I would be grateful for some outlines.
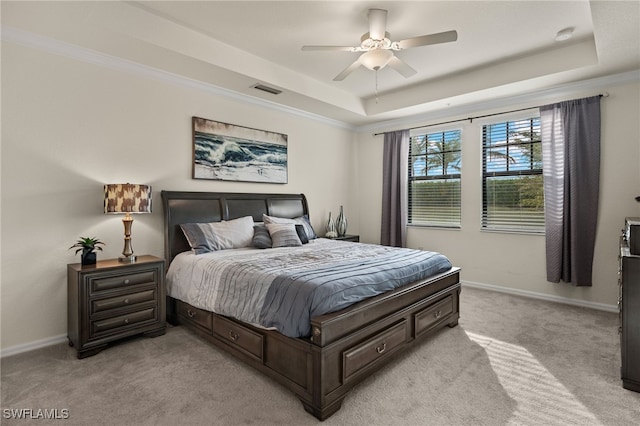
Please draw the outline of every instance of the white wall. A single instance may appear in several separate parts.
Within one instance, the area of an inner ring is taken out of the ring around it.
[[[153,187],[153,214],[136,216],[133,226],[133,248],[136,253],[163,256],[163,222],[160,190],[306,193],[313,225],[321,234],[329,211],[336,213],[341,204],[354,220],[358,212],[349,182],[355,178],[353,132],[302,117],[238,101],[228,97],[146,77],[135,72],[127,73],[17,45],[9,42],[2,42],[2,175],[1,346],[4,350],[49,340],[55,341],[66,335],[66,264],[80,261],[68,248],[80,236],[96,236],[108,244],[98,258],[118,257],[123,247],[123,228],[121,217],[102,214],[102,184],[125,182],[149,184]],[[197,180],[191,179],[192,146],[191,116],[200,117],[288,134],[288,184],[281,185]],[[352,219],[349,230],[357,232],[357,223]]]
[[[601,142],[601,181],[598,225],[595,251],[593,287],[574,287],[569,284],[554,284],[546,281],[546,269],[544,236],[480,232],[481,198],[481,126],[483,121],[463,122],[456,126],[462,129],[463,162],[462,181],[462,229],[456,230],[410,227],[408,231],[408,243],[410,247],[438,251],[447,255],[455,265],[462,268],[462,281],[502,287],[517,292],[530,292],[557,298],[573,299],[587,305],[616,305],[618,297],[617,274],[617,252],[618,238],[626,216],[640,216],[640,205],[633,198],[640,194],[640,129],[637,122],[640,112],[640,83],[601,88],[611,95],[601,100],[602,121]],[[359,228],[362,242],[379,242],[381,193],[383,136],[374,136],[370,133],[359,133],[357,145],[357,156],[361,162],[358,178],[360,213]],[[434,123],[477,115],[481,115],[500,111],[478,111],[461,117],[439,117]],[[517,109],[539,104],[533,95],[529,103],[501,110]],[[558,101],[593,95],[594,91],[554,100]],[[427,119],[405,127],[429,124]]]

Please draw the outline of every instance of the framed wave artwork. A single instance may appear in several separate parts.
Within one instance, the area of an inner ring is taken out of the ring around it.
[[[232,181],[275,183],[287,183],[287,135],[273,132],[244,127],[197,117],[193,117],[193,178]]]

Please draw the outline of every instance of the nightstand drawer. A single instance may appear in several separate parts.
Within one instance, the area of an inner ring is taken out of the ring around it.
[[[262,336],[243,326],[234,322],[216,315],[214,322],[214,335],[218,336],[232,345],[254,356],[260,360],[263,358],[263,340]]]
[[[136,285],[153,283],[157,282],[156,270],[151,270],[149,271],[143,271],[136,273],[124,273],[115,275],[113,274],[107,277],[101,278],[90,278],[90,293],[93,294],[109,290]]]
[[[92,335],[94,335],[118,328],[125,327],[140,323],[144,321],[153,320],[156,318],[155,312],[156,308],[147,309],[97,321],[91,321],[91,327]]]
[[[120,296],[103,299],[93,300],[91,303],[91,314],[133,305],[140,303],[156,300],[156,293],[155,289],[148,290],[136,293],[120,295]]]

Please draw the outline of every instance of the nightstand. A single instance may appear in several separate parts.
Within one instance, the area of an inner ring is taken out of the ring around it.
[[[164,334],[166,329],[164,269],[164,260],[155,256],[138,256],[136,262],[124,263],[116,259],[99,261],[94,265],[69,264],[67,268],[68,280],[68,333],[69,345],[76,348],[78,358],[95,355],[113,341],[138,334],[154,337]]]
[[[336,240],[348,241],[355,242],[359,242],[359,235],[352,235],[346,234],[346,235],[333,238]]]

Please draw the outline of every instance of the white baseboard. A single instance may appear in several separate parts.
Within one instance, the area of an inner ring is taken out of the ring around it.
[[[461,281],[462,287],[468,287],[489,290],[514,295],[537,299],[576,306],[589,308],[597,310],[615,313],[619,312],[618,306],[601,303],[587,301],[540,293],[487,284],[467,281]]]
[[[14,346],[4,349],[0,349],[0,359],[5,357],[22,353],[49,346],[55,345],[60,343],[67,342],[67,335],[62,335],[44,339],[35,341],[24,344]]]

